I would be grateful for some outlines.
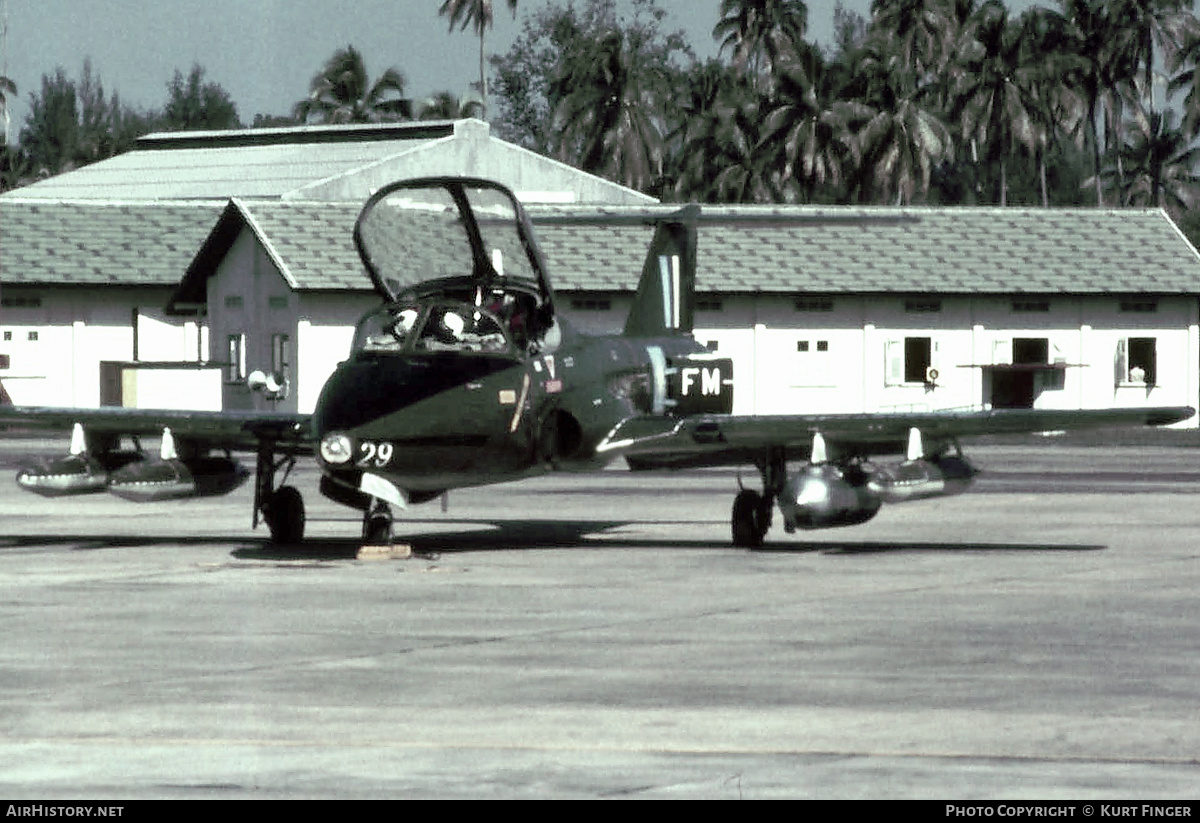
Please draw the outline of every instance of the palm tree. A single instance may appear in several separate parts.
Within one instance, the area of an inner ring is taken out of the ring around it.
[[[713,37],[721,42],[720,50],[730,49],[734,65],[748,72],[757,85],[763,77],[773,73],[781,57],[798,49],[803,43],[807,28],[808,10],[806,4],[800,0],[722,0],[719,13],[721,17],[713,30]]]
[[[1035,58],[1032,65],[1021,63],[1028,55],[1023,48],[1020,26],[1009,23],[1006,6],[999,0],[987,0],[970,19],[958,47],[958,57],[952,67],[951,115],[960,122],[964,140],[983,145],[986,160],[999,166],[999,201],[1002,206],[1007,204],[1007,164],[1016,143],[1032,147],[1038,143],[1039,104],[1033,92],[1032,73],[1037,71]]]
[[[1181,91],[1186,92],[1183,102],[1183,119],[1181,127],[1190,136],[1194,138],[1200,134],[1200,35],[1193,35],[1188,37],[1176,55],[1172,68],[1180,73],[1174,75],[1169,84],[1168,91],[1171,95]]]
[[[1028,95],[1031,128],[1017,139],[1034,156],[1037,166],[1043,208],[1049,206],[1046,161],[1047,154],[1065,138],[1077,134],[1084,117],[1085,106],[1081,95],[1063,78],[1068,78],[1086,66],[1085,61],[1072,50],[1076,43],[1070,23],[1058,12],[1040,7],[1034,7],[1022,13],[1019,22],[1020,49],[1018,79]]]
[[[1085,112],[1085,120],[1093,161],[1093,179],[1095,183],[1097,206],[1105,205],[1101,180],[1103,147],[1099,131],[1101,108],[1107,101],[1110,114],[1104,121],[1111,126],[1113,119],[1111,113],[1117,110],[1114,91],[1123,80],[1133,73],[1118,35],[1111,27],[1107,11],[1108,0],[1058,0],[1064,17],[1069,23],[1070,46],[1066,46],[1076,62],[1064,79],[1065,84],[1081,96]],[[1106,128],[1105,145],[1115,139],[1115,128]]]
[[[335,52],[322,69],[311,81],[309,97],[296,104],[294,111],[296,117],[304,123],[314,118],[319,122],[333,124],[391,121],[411,118],[411,102],[404,97],[405,83],[403,75],[396,68],[389,68],[373,84],[369,84],[369,77],[361,54],[352,46]]]
[[[4,122],[4,143],[7,145],[9,134],[10,117],[8,111],[8,97],[17,95],[17,87],[14,81],[6,76],[0,75],[0,114],[2,114]]]
[[[644,190],[662,181],[664,167],[663,106],[673,82],[665,63],[657,61],[634,30],[611,29],[596,36],[581,36],[572,41],[548,90],[548,98],[555,101],[554,121],[556,134],[554,152],[562,160],[573,163],[588,172],[608,177],[627,186]]]
[[[956,4],[947,0],[871,0],[872,33],[887,38],[899,51],[904,62],[919,79],[938,70],[948,59],[956,36],[958,25]]]
[[[1132,119],[1133,139],[1121,149],[1124,167],[1120,182],[1123,187],[1118,193],[1125,205],[1136,206],[1165,207],[1177,215],[1195,206],[1200,188],[1200,177],[1193,170],[1200,157],[1200,148],[1193,146],[1185,133],[1174,126],[1174,111],[1158,113],[1139,110]]]
[[[731,97],[727,105],[720,110],[713,138],[714,152],[709,150],[710,160],[717,171],[711,182],[711,197],[718,202],[739,203],[776,203],[785,201],[785,194],[780,184],[779,171],[770,155],[759,151],[763,118],[761,114],[769,101],[747,88],[745,93]]]
[[[1156,109],[1153,90],[1154,74],[1156,70],[1156,46],[1166,60],[1170,61],[1190,36],[1196,35],[1200,28],[1191,10],[1193,0],[1112,0],[1110,4],[1110,22],[1116,33],[1124,39],[1124,46],[1130,58],[1141,65],[1141,90],[1143,107],[1152,114]]]
[[[680,126],[668,136],[673,160],[671,172],[675,178],[673,194],[682,199],[731,203],[776,202],[783,199],[777,182],[778,170],[772,154],[758,150],[763,121],[761,113],[767,106],[766,99],[756,93],[745,75],[716,60],[711,60],[691,73],[681,112]]]
[[[799,186],[803,200],[812,201],[820,190],[835,191],[844,182],[853,151],[852,121],[865,119],[870,115],[862,104],[851,100],[838,100],[829,85],[830,77],[825,64],[815,49],[809,49],[806,58],[783,61],[777,73],[777,90],[770,113],[764,121],[761,145],[768,155],[780,159],[774,164],[781,167],[781,179],[786,182],[795,181]]]
[[[493,0],[444,0],[439,10],[439,15],[448,17],[451,32],[457,24],[461,31],[472,25],[479,38],[479,87],[482,103],[482,115],[485,120],[487,116],[487,104],[488,92],[485,65],[485,31],[494,26]],[[514,15],[518,0],[507,0],[507,5]]]
[[[877,35],[870,38],[857,55],[857,68],[851,85],[841,93],[843,98],[853,100],[857,106],[845,110],[849,128],[853,131],[852,160],[856,168],[851,182],[862,201],[911,202],[919,188],[923,194],[928,192],[934,168],[953,159],[954,147],[950,131],[931,105],[935,86],[918,87],[917,78],[899,53],[889,47],[883,38]]]
[[[480,116],[482,112],[482,101],[474,95],[470,95],[463,97],[457,97],[449,91],[440,91],[421,102],[417,119],[422,120],[454,120]]]

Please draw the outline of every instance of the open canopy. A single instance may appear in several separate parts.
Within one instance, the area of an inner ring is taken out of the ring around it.
[[[550,304],[550,290],[543,262],[522,209],[509,190],[491,181],[453,177],[409,180],[387,186],[370,198],[357,219],[354,234],[357,249],[377,291],[388,303],[439,292],[465,300],[499,289],[519,288],[534,293],[543,307]]]

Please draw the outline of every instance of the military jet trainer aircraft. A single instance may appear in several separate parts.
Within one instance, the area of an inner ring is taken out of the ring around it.
[[[7,407],[0,410],[0,423],[73,430],[70,454],[20,471],[19,486],[44,495],[105,491],[136,501],[227,493],[249,476],[230,453],[256,454],[253,525],[264,519],[275,542],[294,543],[303,538],[305,518],[301,494],[285,480],[299,457],[314,456],[322,473],[319,489],[329,498],[363,512],[363,540],[370,545],[391,543],[394,509],[436,498],[448,489],[502,482],[553,470],[594,470],[621,456],[634,468],[731,465],[756,466],[762,491],[743,487],[733,500],[732,543],[746,548],[761,545],[777,505],[787,532],[862,523],[875,516],[883,504],[963,492],[976,472],[957,446],[963,436],[1115,425],[1163,425],[1187,419],[1192,408],[1153,408],[1080,411],[1003,410],[947,413],[733,416],[734,364],[695,342],[692,332],[698,225],[707,218],[697,205],[641,220],[657,226],[630,314],[620,335],[584,336],[557,314],[546,265],[525,212],[507,188],[469,178],[429,178],[392,184],[369,198],[353,229],[356,246],[382,303],[359,321],[350,355],[328,379],[312,414]],[[121,437],[162,434],[158,457],[121,449]]]

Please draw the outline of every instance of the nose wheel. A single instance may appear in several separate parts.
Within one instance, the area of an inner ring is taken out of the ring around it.
[[[393,516],[390,508],[387,503],[375,498],[365,514],[363,522],[363,544],[369,546],[390,546],[393,541]]]

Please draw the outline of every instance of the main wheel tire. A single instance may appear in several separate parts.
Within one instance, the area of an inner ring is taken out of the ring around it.
[[[744,488],[736,497],[734,502],[731,521],[733,545],[744,548],[756,548],[761,546],[767,530],[767,522],[763,497],[758,492]]]
[[[272,542],[283,545],[293,545],[302,542],[305,528],[305,510],[302,496],[296,487],[282,486],[273,493],[264,509],[264,518],[270,531]]]

